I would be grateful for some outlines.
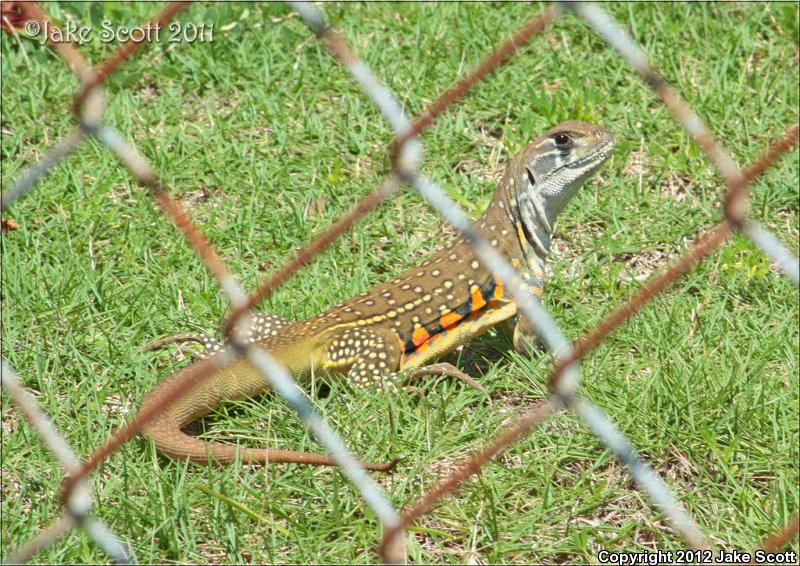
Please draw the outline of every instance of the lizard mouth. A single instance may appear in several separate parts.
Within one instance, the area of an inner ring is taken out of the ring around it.
[[[593,152],[577,161],[571,163],[563,166],[559,169],[580,167],[590,161],[597,160],[597,164],[598,166],[604,162],[608,155],[612,152],[616,145],[616,141],[612,138],[610,138]]]
[[[609,137],[606,141],[591,153],[575,161],[563,165],[554,170],[542,180],[547,180],[563,170],[579,168],[585,164],[592,161],[596,161],[596,166],[588,173],[592,172],[603,163],[616,146],[616,141],[613,137]]]

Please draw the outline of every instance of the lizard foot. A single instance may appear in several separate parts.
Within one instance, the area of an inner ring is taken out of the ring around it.
[[[428,375],[435,375],[455,377],[457,379],[483,393],[489,399],[489,392],[480,383],[470,376],[449,363],[443,362],[412,369],[408,375],[407,381]]]
[[[207,335],[196,333],[189,333],[165,337],[154,341],[147,344],[143,347],[143,351],[148,352],[157,350],[169,344],[179,343],[178,349],[181,353],[202,359],[207,358],[209,354],[219,350],[221,344],[215,339]],[[188,341],[203,344],[204,350],[200,352],[187,346]]]

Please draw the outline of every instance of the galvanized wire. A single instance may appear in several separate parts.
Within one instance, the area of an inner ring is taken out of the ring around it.
[[[138,431],[158,411],[238,355],[247,357],[285,398],[338,463],[384,526],[381,554],[387,563],[406,560],[402,534],[406,526],[442,499],[495,456],[563,407],[572,410],[629,469],[633,477],[692,548],[709,547],[699,527],[679,504],[659,475],[636,456],[636,450],[600,408],[578,396],[581,373],[577,362],[650,300],[724,242],[737,228],[763,250],[797,286],[800,277],[797,258],[769,230],[747,218],[747,184],[797,143],[799,127],[795,126],[749,169],[741,174],[727,151],[717,142],[698,116],[651,66],[643,51],[601,7],[590,4],[556,4],[541,12],[438,98],[413,122],[406,118],[394,95],[326,22],[322,13],[311,3],[289,2],[313,32],[323,41],[384,115],[397,137],[390,150],[394,167],[387,179],[248,296],[177,201],[171,198],[147,160],[112,127],[101,122],[105,106],[102,82],[144,44],[125,44],[95,70],[88,65],[74,45],[63,43],[52,45],[82,82],[73,104],[79,126],[22,175],[12,188],[0,195],[3,211],[41,179],[90,134],[112,150],[173,220],[208,267],[231,302],[232,310],[224,329],[230,342],[223,355],[197,364],[187,376],[158,401],[148,414],[140,413],[81,464],[30,395],[26,395],[8,364],[2,362],[3,387],[58,457],[67,472],[62,495],[65,514],[8,558],[25,561],[77,524],[83,527],[113,561],[129,561],[128,549],[103,524],[89,515],[92,503],[86,480],[88,473]],[[658,276],[646,284],[573,346],[536,297],[530,294],[509,265],[474,229],[465,213],[435,184],[420,175],[422,145],[416,137],[481,79],[501,65],[560,14],[563,7],[573,10],[613,46],[658,94],[716,166],[729,188],[725,204],[726,218]],[[550,380],[552,395],[527,413],[410,506],[399,516],[336,434],[314,410],[289,373],[267,353],[243,342],[238,335],[246,320],[246,313],[383,201],[395,194],[405,181],[470,243],[481,262],[498,275],[555,357]],[[783,529],[766,539],[761,548],[777,549],[797,534],[798,522],[796,518]],[[163,25],[185,8],[184,3],[171,3],[151,22]],[[22,4],[27,16],[40,22],[50,21],[36,4]]]
[[[65,504],[65,512],[51,526],[47,528],[34,539],[18,549],[12,550],[5,561],[11,563],[20,563],[28,560],[39,551],[53,543],[75,525],[81,525],[113,561],[120,563],[130,562],[130,556],[126,545],[99,520],[89,515],[92,507],[92,497],[88,484],[84,481],[78,484]],[[19,410],[37,433],[67,473],[76,472],[80,467],[80,460],[70,447],[53,422],[41,408],[33,396],[23,387],[17,374],[4,357],[0,359],[0,383],[2,390],[12,398]]]
[[[98,73],[81,73],[85,79],[75,105],[82,127],[110,148],[150,192],[166,212],[170,214],[213,273],[235,308],[244,304],[247,297],[202,234],[175,200],[170,198],[146,159],[114,129],[101,123],[96,101],[101,99],[93,94],[104,78],[128,58],[139,47],[128,42],[107,60]],[[241,340],[234,331],[230,345],[238,354],[247,356],[252,363],[261,369],[279,393],[286,396],[291,405],[342,469],[342,473],[350,480],[386,527],[393,527],[399,519],[392,505],[341,440],[316,412],[289,373],[274,360],[271,355]],[[76,513],[76,506],[84,500],[84,478],[102,461],[139,430],[161,410],[165,409],[182,394],[224,364],[232,361],[233,356],[224,354],[197,366],[169,396],[163,395],[148,414],[140,414],[83,463],[69,468],[64,483],[62,498],[69,513],[113,560],[120,559],[114,539],[104,527],[95,521],[83,521],[90,505]],[[29,171],[8,195],[15,198],[33,185],[30,179],[39,180],[51,167],[34,167],[35,176]],[[16,556],[28,557],[53,541],[50,529],[17,552]],[[162,25],[184,7],[172,3],[154,20]],[[56,164],[66,152],[59,145],[49,156],[48,164]],[[404,549],[396,546],[394,562],[403,560]],[[41,22],[46,18],[37,6],[33,11]],[[14,199],[2,197],[3,202]]]
[[[695,522],[681,509],[661,479],[635,457],[633,447],[621,436],[599,409],[574,396],[579,383],[573,370],[577,361],[650,300],[721,244],[730,233],[731,225],[722,223],[683,255],[679,261],[663,274],[639,290],[632,298],[599,323],[594,331],[578,343],[578,350],[570,350],[557,357],[549,385],[566,404],[570,406],[629,468],[639,484],[666,515],[687,543],[694,548],[709,547]],[[743,189],[752,179],[797,143],[798,127],[792,127],[794,135],[789,135],[778,141],[745,175],[741,174],[727,151],[716,142],[699,117],[653,69],[643,52],[602,8],[593,4],[563,3],[590,24],[639,71],[719,169],[729,186],[729,193],[738,196],[739,205],[726,207],[729,222],[738,225],[743,223],[742,217],[732,217],[731,211],[741,214],[745,208],[746,194]],[[457,469],[430,492],[422,496],[403,515],[403,527],[426,511],[470,475],[477,472],[488,460],[483,454],[499,452],[499,447],[508,445],[509,437],[518,438],[533,427],[527,423],[539,424],[543,419],[533,418],[542,411],[536,407],[484,449],[473,454],[468,463]],[[756,243],[778,263],[790,279],[797,281],[797,259],[770,232],[764,231]],[[387,533],[384,543],[391,537],[399,535],[400,529]]]

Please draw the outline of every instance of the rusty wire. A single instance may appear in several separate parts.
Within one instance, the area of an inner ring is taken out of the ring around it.
[[[727,218],[709,232],[700,236],[695,243],[661,274],[636,291],[632,297],[599,322],[592,331],[579,340],[570,359],[563,363],[557,361],[549,381],[552,388],[568,364],[581,358],[597,346],[612,332],[631,316],[677,279],[719,247],[732,232],[734,228],[733,221]],[[797,144],[800,127],[794,125],[787,134],[772,144],[766,153],[762,156],[741,175],[737,177],[728,195],[735,191],[743,191],[750,182],[761,174],[784,154]]]
[[[414,136],[419,134],[432,125],[437,117],[463,97],[474,84],[483,79],[503,64],[538,33],[550,24],[560,13],[560,6],[556,4],[548,8],[525,24],[510,38],[495,49],[472,71],[459,80],[450,87],[424,110],[423,114],[415,120],[410,131],[397,139],[392,146],[392,152],[396,152]]]
[[[775,552],[779,550],[791,541],[797,535],[800,530],[800,516],[795,516],[785,527],[769,535],[758,547],[758,548],[767,552]]]
[[[82,74],[85,84],[74,108],[83,130],[92,133],[113,151],[142,184],[146,186],[164,211],[170,215],[203,260],[229,297],[234,308],[239,306],[246,300],[246,296],[198,228],[190,219],[178,202],[170,197],[144,157],[129,144],[111,127],[100,122],[104,106],[102,96],[97,96],[102,80],[96,82],[93,72]],[[279,366],[270,355],[244,343],[235,332],[230,345],[238,355],[247,355],[251,362],[264,371],[265,378],[272,380],[275,389],[285,397],[337,462],[345,475],[362,494],[364,498],[385,526],[392,527],[398,520],[396,512],[377,486],[350,453],[344,443],[316,413],[305,396],[298,395],[299,388],[285,369]],[[137,416],[90,456],[86,462],[70,473],[64,479],[61,499],[70,513],[81,518],[78,524],[115,560],[120,554],[112,552],[115,539],[95,521],[83,518],[91,507],[82,487],[89,472],[138,431],[161,410],[167,407],[181,394],[212,374],[214,364],[199,364],[171,389],[168,396],[162,395],[151,410]],[[137,49],[124,43],[100,68],[106,70],[104,77],[126,60]],[[53,540],[51,534],[55,529],[48,529],[17,552],[16,556],[31,556],[34,549],[40,549]],[[180,11],[181,7],[171,4],[154,20],[162,25]],[[394,545],[395,561],[403,560],[405,550],[402,545]],[[217,357],[220,364],[232,359],[229,352]],[[16,185],[8,194],[20,196],[25,192]],[[74,58],[73,50],[58,49],[59,54]],[[36,6],[34,14],[43,22],[47,17]],[[22,179],[30,189],[32,175],[28,173]],[[79,515],[72,510],[79,504],[83,505]],[[46,173],[46,169],[39,167],[38,179]],[[5,192],[0,199],[6,202],[10,201]],[[54,164],[59,160],[51,156],[50,161]]]
[[[422,116],[409,125],[392,119],[395,113],[385,109],[385,92],[372,98],[381,108],[398,134],[397,140],[391,144],[390,151],[397,174],[406,179],[412,178],[419,164],[411,162],[417,156],[409,155],[409,141],[433,124],[436,117],[456,102],[476,83],[504,63],[536,34],[549,24],[560,13],[555,5],[529,21],[512,37],[495,50],[469,74],[457,82],[431,104]],[[293,274],[317,255],[326,249],[343,233],[348,230],[361,218],[398,190],[400,186],[388,186],[384,184],[361,200],[344,216],[282,266],[280,270],[265,280],[243,305],[233,310],[223,328],[224,335],[228,337],[233,326],[242,315],[270,295]],[[342,63],[352,68],[361,62],[339,35],[302,2],[293,2],[292,4],[305,18],[309,26]],[[361,82],[368,94],[374,93],[368,87],[379,90],[383,85],[367,85]],[[354,70],[356,77],[359,70]]]
[[[103,62],[97,70],[92,72],[91,76],[85,79],[74,101],[74,112],[79,115],[83,104],[95,89],[103,83],[105,79],[131,57],[134,53],[150,42],[149,35],[146,41],[129,41],[125,43]],[[188,1],[169,3],[154,19],[147,23],[145,27],[159,29],[168,23],[192,3]]]
[[[395,169],[384,182],[247,296],[182,207],[172,199],[147,162],[115,129],[101,122],[104,105],[102,82],[140,48],[143,43],[125,43],[94,71],[69,42],[52,45],[82,82],[73,103],[79,126],[21,177],[2,197],[3,210],[23,194],[91,134],[108,146],[140,181],[181,230],[228,296],[233,308],[224,326],[231,343],[226,354],[206,363],[200,363],[147,413],[140,413],[83,462],[59,457],[67,472],[62,496],[66,511],[63,516],[12,556],[24,561],[75,525],[81,525],[113,561],[128,560],[124,546],[98,521],[90,516],[91,498],[85,483],[89,472],[138,431],[158,411],[236,355],[247,355],[271,380],[342,465],[345,473],[385,525],[380,554],[388,562],[406,560],[401,536],[406,526],[456,489],[461,482],[510,445],[562,408],[573,410],[629,468],[634,477],[691,547],[704,548],[709,545],[655,472],[636,457],[635,450],[602,411],[576,394],[581,379],[577,362],[655,296],[719,246],[737,228],[747,235],[797,284],[797,259],[767,230],[748,219],[746,186],[798,142],[798,128],[796,124],[744,173],[740,173],[727,151],[715,141],[698,116],[654,70],[642,51],[602,9],[593,5],[567,5],[604,37],[654,89],[717,168],[728,186],[724,209],[726,218],[702,237],[672,265],[634,293],[630,299],[607,316],[573,348],[538,301],[519,290],[514,273],[472,229],[464,213],[434,184],[419,175],[421,147],[415,138],[477,82],[498,67],[561,13],[561,5],[553,5],[532,19],[432,103],[415,122],[407,121],[394,97],[311,4],[291,3],[314,33],[323,41],[380,109],[395,131],[396,139],[389,148]],[[295,382],[268,354],[250,348],[236,336],[243,316],[369,212],[397,192],[402,182],[408,182],[472,243],[481,261],[496,271],[520,304],[520,308],[535,321],[556,360],[549,381],[553,394],[500,433],[494,441],[472,455],[465,464],[407,508],[399,518],[321,418],[310,412],[304,398],[289,390]],[[2,369],[4,390],[8,390],[32,425],[48,439],[54,430],[31,398],[14,389],[14,372],[4,363]],[[759,548],[777,550],[798,534],[798,518],[765,539]],[[177,2],[168,5],[150,23],[163,26],[187,6]],[[27,17],[44,23],[48,18],[36,4],[22,4]]]
[[[68,474],[63,483],[61,499],[65,502],[70,500],[73,491],[92,470],[158,414],[198,384],[212,375],[214,369],[219,369],[234,359],[233,353],[246,356],[270,381],[276,391],[286,399],[339,465],[343,473],[359,491],[384,525],[389,528],[395,525],[399,519],[392,505],[338,436],[316,412],[297,386],[290,374],[275,361],[271,355],[245,342],[234,333],[232,337],[230,350],[212,360],[212,364],[198,364],[179,381],[148,410],[140,413],[90,456],[76,472]],[[246,295],[200,230],[191,220],[178,202],[170,196],[145,158],[114,129],[108,125],[94,123],[90,129],[100,141],[106,144],[150,192],[154,199],[172,219],[215,277],[235,309],[246,302]],[[132,55],[137,48],[128,43],[121,46],[101,67],[100,75],[104,78]],[[91,112],[91,105],[85,103],[93,99],[93,91],[103,82],[93,78],[84,85],[75,105],[75,112],[80,113]],[[184,7],[170,4],[153,21],[163,25]],[[405,548],[396,544],[393,548],[398,555],[393,561],[400,561]]]
[[[27,544],[11,552],[7,561],[13,563],[25,562],[42,549],[51,544],[76,525],[81,525],[97,542],[100,547],[116,562],[128,562],[130,554],[126,545],[99,520],[89,516],[93,504],[90,488],[85,481],[76,485],[71,497],[64,502],[65,511],[55,522]],[[0,383],[4,392],[11,396],[19,410],[44,442],[50,451],[67,473],[76,471],[80,466],[80,461],[52,421],[42,410],[34,398],[21,384],[18,376],[4,358],[0,358]]]
[[[669,285],[722,244],[734,226],[740,226],[745,222],[741,212],[746,210],[746,186],[798,142],[798,125],[791,126],[788,133],[771,145],[767,153],[748,169],[745,174],[741,174],[725,149],[720,146],[695,113],[651,66],[642,52],[608,14],[594,4],[568,4],[618,50],[655,90],[720,171],[729,186],[725,210],[729,217],[708,234],[704,235],[667,270],[635,293],[632,298],[608,315],[561,360],[557,356],[549,381],[549,387],[569,404],[575,404],[575,379],[563,380],[564,373],[626,320]],[[478,472],[488,461],[486,454],[494,455],[543,422],[541,405],[529,411],[519,422],[509,427],[485,448],[474,453],[466,464],[458,468],[434,488],[419,498],[403,515],[403,521],[396,529],[385,534],[383,544],[398,535],[401,530],[451,492],[468,477]],[[707,544],[694,526],[687,529],[678,529],[693,548],[705,548]],[[782,246],[776,238],[772,240],[773,249],[766,252],[771,256],[780,255]],[[672,519],[674,525],[685,520],[677,516]],[[792,279],[792,271],[784,269]]]

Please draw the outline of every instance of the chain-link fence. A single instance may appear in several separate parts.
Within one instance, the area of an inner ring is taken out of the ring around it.
[[[128,546],[93,516],[89,474],[156,415],[195,385],[238,356],[245,356],[286,399],[335,460],[382,524],[383,537],[378,546],[383,561],[405,562],[405,528],[472,475],[477,474],[488,461],[562,409],[573,411],[629,470],[632,477],[692,549],[712,548],[693,519],[686,513],[658,473],[638,457],[632,445],[600,408],[580,396],[580,360],[667,286],[716,249],[736,230],[748,236],[797,286],[799,261],[771,232],[747,217],[747,185],[798,142],[799,125],[792,125],[755,163],[742,172],[682,98],[653,69],[640,48],[601,7],[590,4],[554,4],[541,12],[432,103],[415,122],[407,119],[395,96],[356,55],[313,4],[290,3],[305,23],[342,63],[381,112],[397,137],[390,149],[394,167],[388,178],[248,295],[236,280],[142,154],[104,119],[105,103],[104,80],[146,43],[127,42],[96,69],[88,65],[77,46],[67,42],[51,44],[82,83],[73,106],[79,124],[2,194],[2,210],[24,195],[88,137],[95,137],[114,153],[173,220],[212,273],[233,307],[225,325],[228,344],[223,354],[198,365],[146,411],[141,412],[82,462],[73,452],[4,359],[2,366],[2,387],[65,469],[62,516],[33,540],[21,543],[6,559],[11,562],[26,561],[75,526],[83,528],[114,562],[130,561]],[[659,274],[639,288],[628,301],[616,308],[574,346],[539,302],[525,293],[513,270],[473,228],[467,216],[438,185],[420,173],[422,143],[418,136],[476,83],[504,63],[530,39],[570,8],[583,19],[638,71],[716,167],[729,187],[724,202],[725,218]],[[477,256],[513,293],[556,360],[549,381],[551,396],[517,419],[433,488],[399,513],[352,456],[342,440],[312,406],[289,374],[267,353],[239,339],[237,331],[245,314],[382,202],[394,195],[404,183],[412,187],[472,245]],[[771,551],[782,547],[798,533],[798,518],[757,545]],[[16,3],[20,21],[33,21],[55,27],[36,3]],[[188,5],[176,2],[163,10],[151,24],[165,25]]]

